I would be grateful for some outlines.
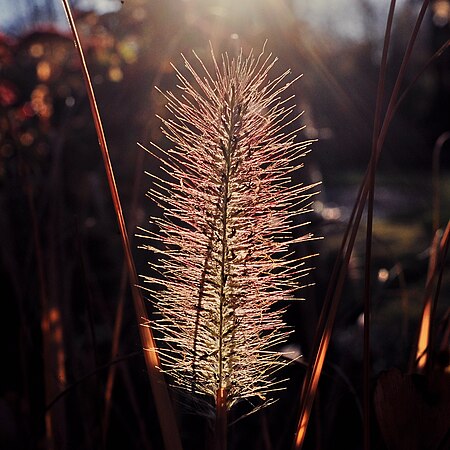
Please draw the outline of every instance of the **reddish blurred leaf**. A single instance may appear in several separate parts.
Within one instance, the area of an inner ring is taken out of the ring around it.
[[[0,104],[5,107],[10,106],[16,102],[17,98],[17,88],[10,82],[6,80],[1,80],[0,83]]]

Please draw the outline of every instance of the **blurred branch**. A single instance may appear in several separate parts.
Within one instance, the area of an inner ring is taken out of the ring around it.
[[[129,359],[142,353],[142,351],[137,351],[132,353],[115,359],[101,366],[97,367],[92,371],[77,380],[73,383],[69,385],[63,390],[46,405],[45,410],[48,411],[63,397],[71,391],[76,387],[91,377],[108,368],[119,363]]]
[[[450,38],[436,51],[414,78],[410,83],[404,90],[395,105],[395,110],[397,110],[399,106],[403,101],[408,93],[409,93],[411,89],[420,78],[426,71],[450,46]]]

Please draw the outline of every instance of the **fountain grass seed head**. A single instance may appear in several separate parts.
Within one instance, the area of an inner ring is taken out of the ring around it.
[[[176,70],[179,82],[178,93],[164,92],[170,117],[162,120],[163,132],[174,146],[167,152],[159,148],[161,166],[166,175],[163,179],[155,176],[149,195],[163,210],[162,216],[150,219],[160,230],[144,234],[152,243],[144,246],[158,255],[158,261],[152,264],[153,274],[144,277],[159,315],[151,326],[159,333],[159,350],[163,369],[179,387],[193,393],[215,397],[220,390],[226,394],[228,408],[243,399],[264,404],[270,402],[270,392],[280,389],[281,383],[274,374],[288,362],[277,349],[287,339],[289,331],[282,318],[287,300],[292,300],[307,271],[302,260],[292,258],[292,245],[311,238],[311,234],[294,239],[292,232],[295,217],[309,210],[312,186],[292,186],[290,174],[301,166],[298,161],[308,150],[309,142],[297,142],[298,129],[287,131],[298,120],[292,98],[283,98],[284,91],[296,80],[288,81],[290,70],[270,80],[270,72],[277,60],[270,55],[265,55],[263,50],[259,56],[239,54],[234,60],[224,53],[219,61],[211,51],[213,70],[209,70],[194,52],[198,70],[184,57],[187,76]]]

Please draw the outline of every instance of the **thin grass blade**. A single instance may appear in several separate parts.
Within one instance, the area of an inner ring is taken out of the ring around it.
[[[138,279],[131,250],[120,200],[117,188],[101,119],[82,47],[68,0],[61,0],[73,34],[75,43],[82,65],[82,69],[94,122],[103,159],[109,187],[113,202],[119,227],[124,252],[128,270],[128,274],[136,316],[139,326],[139,333],[144,352],[144,356],[157,410],[164,442],[167,450],[181,450],[181,442],[170,398],[164,378],[159,369],[159,359],[156,349],[156,345],[151,328],[148,325],[148,318],[144,300],[138,286]]]
[[[376,147],[375,156],[371,158],[366,174],[364,178],[342,242],[340,253],[338,254],[329,285],[316,336],[317,336],[313,360],[311,362],[311,367],[306,376],[302,389],[300,416],[293,448],[297,450],[302,448],[305,439],[306,431],[324,362],[342,292],[342,288],[347,271],[351,253],[369,192],[371,173],[374,173],[397,103],[399,93],[418,33],[430,0],[424,0],[410,38],[389,102],[386,113],[376,140]],[[394,13],[391,7],[389,17]],[[393,18],[388,18],[389,22]]]

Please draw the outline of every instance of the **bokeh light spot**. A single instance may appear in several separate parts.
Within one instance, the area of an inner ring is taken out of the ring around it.
[[[46,61],[43,61],[39,62],[36,68],[37,76],[39,80],[44,82],[49,80],[49,79],[51,75],[51,68],[50,64]]]
[[[380,268],[378,272],[378,281],[382,283],[385,283],[389,278],[389,271],[385,268]]]
[[[43,45],[39,43],[36,43],[30,46],[29,52],[32,57],[37,58],[41,57],[44,53],[44,49]]]
[[[34,137],[32,133],[30,132],[25,132],[21,134],[19,139],[21,144],[27,147],[32,145],[34,141]]]
[[[122,81],[123,77],[123,73],[120,67],[118,66],[114,66],[110,68],[108,74],[109,79],[114,82],[118,82]]]
[[[70,108],[71,106],[72,108],[75,104],[75,100],[74,97],[70,96],[68,97],[67,97],[65,101],[65,105]]]

